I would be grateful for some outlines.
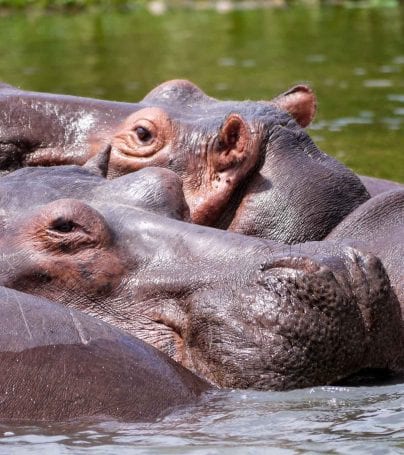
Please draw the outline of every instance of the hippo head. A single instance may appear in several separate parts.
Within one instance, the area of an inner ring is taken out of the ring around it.
[[[139,109],[127,118],[117,130],[111,142],[112,150],[109,173],[111,177],[149,166],[167,167],[177,173],[182,179],[184,192],[194,223],[208,225],[291,243],[313,239],[321,239],[349,212],[368,197],[358,178],[341,164],[317,149],[303,128],[311,122],[316,110],[316,98],[309,87],[302,85],[296,86],[271,101],[222,101],[209,97],[189,81],[175,80],[162,84],[149,93],[139,105]]]
[[[91,206],[75,199],[61,199],[33,209],[22,215],[11,215],[4,220],[0,238],[0,285],[43,296],[101,318],[150,343],[201,376],[222,387],[253,387],[263,389],[285,389],[333,382],[362,368],[395,368],[402,349],[401,317],[398,304],[381,263],[375,258],[341,246],[334,250],[325,241],[315,245],[306,244],[294,249],[270,242],[172,220],[117,204]]]
[[[192,220],[196,223],[209,225],[214,224],[225,207],[229,204],[236,189],[256,170],[261,166],[264,149],[263,144],[275,119],[276,106],[292,113],[305,124],[314,113],[315,107],[315,97],[307,87],[300,86],[271,103],[235,102],[222,102],[209,97],[191,82],[178,80],[165,83],[155,89],[144,98],[138,107],[145,106],[128,117],[118,129],[112,140],[112,152],[110,166],[110,177],[148,166],[160,166],[170,168],[180,176],[184,183],[184,192],[191,211]],[[262,124],[265,119],[269,120],[268,124]]]

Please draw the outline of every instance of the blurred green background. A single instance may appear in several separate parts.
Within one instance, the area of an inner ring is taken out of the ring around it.
[[[404,6],[394,1],[343,2],[339,5],[319,3],[284,3],[280,0],[276,4],[244,2],[124,2],[113,0],[98,4],[85,2],[86,8],[80,10],[68,7],[56,12],[45,8],[50,0],[17,11],[5,7],[10,0],[0,0],[3,7],[0,17],[0,80],[29,90],[53,92],[127,101],[138,101],[156,84],[172,78],[186,78],[192,80],[209,94],[224,99],[269,99],[296,83],[305,82],[313,87],[319,99],[319,111],[309,133],[321,149],[337,157],[358,172],[404,182]],[[74,5],[68,0],[58,0],[60,5]],[[27,1],[13,0],[25,6]]]

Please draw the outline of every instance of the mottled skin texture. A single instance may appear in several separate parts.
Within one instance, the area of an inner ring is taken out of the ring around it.
[[[61,421],[80,418],[111,418],[132,421],[152,421],[167,413],[175,407],[195,403],[203,391],[209,390],[209,385],[149,345],[100,320],[48,300],[0,287],[0,361],[2,366],[0,376],[0,419],[18,421]]]
[[[0,240],[0,285],[43,296],[98,317],[131,333],[156,347],[212,383],[222,387],[253,387],[261,389],[284,389],[330,383],[366,367],[396,369],[402,368],[402,325],[399,304],[380,261],[370,254],[364,254],[339,243],[321,242],[290,246],[195,225],[148,213],[121,203],[94,199],[90,205],[75,199],[58,199],[43,205],[25,202],[27,210],[3,210]],[[9,204],[20,197],[10,184],[7,191]],[[23,182],[25,169],[17,172]],[[11,174],[0,181],[11,181]],[[31,193],[36,192],[31,178]],[[130,174],[125,179],[135,178],[137,174]],[[59,181],[68,186],[68,178]],[[13,181],[18,188],[18,178]]]
[[[381,259],[388,273],[394,289],[404,311],[404,194],[404,189],[381,192],[372,198],[353,212],[341,223],[335,228],[327,238],[334,240],[343,240],[365,251],[371,252]]]
[[[111,143],[112,149],[108,176],[114,177],[149,166],[163,167],[174,171],[183,180],[183,189],[193,222],[289,243],[322,239],[349,213],[369,197],[359,178],[340,163],[318,150],[303,128],[309,124],[315,113],[316,101],[312,92],[307,86],[298,86],[270,101],[220,101],[208,96],[190,82],[180,80],[164,83],[149,93],[141,102],[134,104],[117,103],[73,97],[18,91],[8,86],[0,87],[0,154],[3,161],[0,168],[9,170],[28,165],[81,164],[90,156],[97,154],[102,146]]]

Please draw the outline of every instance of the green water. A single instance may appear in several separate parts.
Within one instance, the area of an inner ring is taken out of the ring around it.
[[[404,182],[404,8],[349,8],[324,6],[308,8],[300,7],[226,12],[172,9],[161,15],[153,15],[146,10],[128,12],[97,12],[53,15],[23,14],[0,17],[0,80],[31,90],[73,94],[100,98],[137,101],[156,84],[171,78],[189,78],[211,95],[221,98],[270,98],[298,82],[309,82],[319,97],[319,111],[310,133],[319,147],[343,161],[357,172]]]

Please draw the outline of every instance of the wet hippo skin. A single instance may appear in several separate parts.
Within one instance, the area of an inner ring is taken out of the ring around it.
[[[138,104],[118,103],[74,97],[27,92],[3,85],[0,89],[0,152],[3,170],[10,170],[29,165],[82,164],[109,143],[112,147],[108,170],[108,177],[114,177],[146,167],[156,166],[173,170],[181,179],[192,222],[289,243],[322,239],[349,213],[370,197],[358,177],[337,161],[320,151],[311,140],[303,128],[311,122],[316,110],[316,99],[309,86],[299,85],[269,101],[221,101],[208,96],[193,84],[187,81],[177,80],[164,83],[153,90]]]
[[[177,407],[195,403],[203,392],[210,389],[209,385],[154,348],[106,323],[75,310],[47,300],[6,288],[0,287],[0,312],[1,316],[0,337],[0,360],[1,364],[0,387],[0,419],[22,421],[59,421],[80,418],[112,418],[130,421],[152,421]]]
[[[7,171],[17,169],[23,166],[34,165],[82,164],[87,161],[92,144],[98,147],[101,141],[109,138],[119,124],[138,107],[133,103],[123,103],[71,96],[33,92],[25,91],[0,82],[0,170]]]
[[[366,188],[371,197],[376,196],[381,193],[393,190],[404,190],[404,185],[397,182],[387,180],[373,177],[365,176],[359,176],[363,184]]]
[[[381,259],[388,273],[392,284],[404,310],[404,195],[404,190],[394,190],[384,191],[373,197],[353,212],[329,234],[328,239],[339,240],[355,245],[364,251],[372,252]]]
[[[75,199],[57,199],[52,202],[33,204],[24,211],[7,211],[4,204],[0,237],[0,284],[51,299],[103,319],[151,344],[210,382],[221,387],[284,389],[331,383],[366,367],[396,371],[402,368],[402,323],[399,303],[381,262],[374,256],[338,242],[313,242],[292,246],[182,222],[116,202],[95,199],[88,203]],[[18,196],[18,192],[7,191],[8,203]],[[136,179],[136,173],[124,177]]]

